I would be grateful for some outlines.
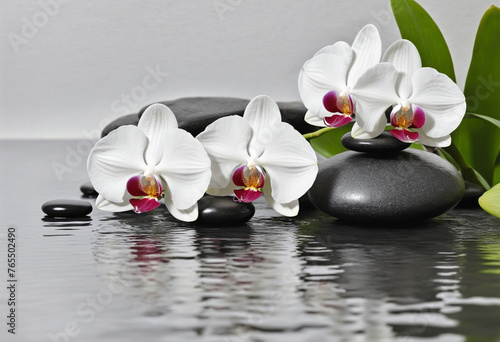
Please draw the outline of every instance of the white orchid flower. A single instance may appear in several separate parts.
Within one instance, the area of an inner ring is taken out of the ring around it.
[[[304,120],[312,125],[323,127],[340,127],[352,121],[354,113],[356,117],[360,112],[378,110],[383,112],[389,105],[384,95],[385,89],[394,87],[397,75],[394,67],[387,63],[380,63],[381,53],[381,40],[377,28],[370,24],[362,28],[350,46],[345,42],[341,41],[321,49],[309,60],[304,65],[300,73],[298,85],[301,98],[308,110]],[[385,127],[386,122],[380,122],[379,126]]]
[[[234,193],[238,202],[250,202],[258,198],[263,194],[268,204],[279,213],[286,216],[294,216],[298,214],[299,206],[298,199],[312,186],[318,171],[316,155],[309,143],[291,125],[281,122],[281,115],[277,104],[270,98],[266,96],[258,96],[251,101],[246,108],[243,117],[237,116],[230,116],[218,119],[196,137],[207,151],[212,163],[212,179],[207,193],[214,195],[229,195]]]
[[[160,205],[159,199],[163,198],[166,206],[174,217],[183,221],[195,221],[198,216],[197,202],[204,194],[211,179],[210,160],[201,143],[189,133],[178,128],[177,121],[171,110],[162,104],[153,104],[147,108],[141,117],[137,127],[130,125],[120,127],[98,141],[90,153],[88,160],[88,172],[92,183],[99,195],[96,202],[97,208],[115,212],[133,210],[138,213],[152,210]]]
[[[427,146],[445,147],[451,144],[450,133],[455,130],[463,119],[466,109],[465,97],[457,85],[447,76],[429,67],[422,68],[421,60],[417,49],[409,40],[399,40],[392,44],[383,56],[382,61],[392,63],[399,74],[394,88],[386,88],[383,97],[389,105],[395,105],[390,115],[390,123],[395,128],[390,131],[392,135],[402,141],[411,143],[418,141]],[[358,114],[357,121],[352,130],[352,136],[356,138],[372,138],[378,136],[385,128],[377,123],[386,120],[384,112],[372,107]]]

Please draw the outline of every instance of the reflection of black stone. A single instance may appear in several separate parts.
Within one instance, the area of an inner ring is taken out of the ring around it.
[[[92,205],[86,201],[76,200],[60,199],[58,200],[53,200],[46,202],[42,205],[42,211],[50,217],[63,217],[67,218],[80,217],[85,216],[91,213],[92,209]]]
[[[219,118],[231,115],[237,115],[242,116],[249,100],[236,98],[218,97],[194,97],[190,98],[182,98],[170,101],[160,101],[172,110],[176,117],[180,128],[184,129],[195,136],[200,133],[211,123]],[[307,110],[301,102],[281,102],[278,103],[282,116],[282,121],[291,124],[296,129],[302,133],[313,132],[316,128],[308,124],[304,120],[304,116]],[[140,117],[147,107],[140,109],[139,115],[135,114],[131,114],[118,118],[106,126],[100,135],[103,137],[113,130],[123,125],[137,125],[138,121]]]
[[[81,192],[87,197],[97,197],[98,195],[97,191],[94,188],[91,182],[87,182],[83,184],[80,187]]]
[[[431,218],[441,214],[454,207],[462,197],[464,189],[463,179],[454,166],[443,159],[431,153],[414,149],[408,149],[399,153],[392,153],[385,155],[349,151],[337,155],[320,164],[318,175],[315,182],[309,192],[309,197],[316,207],[332,216],[350,221],[370,223],[377,222],[383,223],[404,221],[409,222]]]
[[[332,221],[326,226],[324,220],[310,221],[306,231],[302,233],[312,238],[304,242],[300,249],[304,257],[322,257],[309,260],[308,265],[342,265],[343,272],[338,274],[337,285],[346,291],[346,296],[371,299],[392,298],[400,302],[405,300],[411,303],[434,301],[438,291],[435,279],[443,278],[437,275],[442,269],[456,271],[458,259],[456,253],[442,253],[456,250],[456,237],[454,231],[458,220],[439,219],[414,224],[411,228],[396,229],[385,227],[369,227],[346,223],[339,220]]]
[[[209,196],[207,195],[198,201],[199,217],[198,215],[197,223],[207,224],[232,225],[245,222],[251,219],[255,212],[255,206],[251,203],[241,203],[235,202],[233,198],[225,196],[221,197]]]

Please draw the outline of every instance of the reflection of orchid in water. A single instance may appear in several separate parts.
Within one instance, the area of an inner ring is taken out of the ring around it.
[[[98,209],[117,212],[133,209],[137,213],[153,210],[160,205],[159,201],[162,197],[170,213],[179,220],[188,221],[196,221],[198,214],[197,201],[203,196],[210,179],[210,160],[200,143],[187,132],[178,128],[176,118],[169,108],[160,104],[154,104],[147,108],[140,120],[137,127],[129,125],[120,127],[96,143],[89,156],[88,163],[88,172],[92,183],[99,194],[96,203]]]

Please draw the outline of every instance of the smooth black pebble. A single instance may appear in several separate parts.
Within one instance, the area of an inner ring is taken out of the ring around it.
[[[42,210],[47,216],[52,217],[63,217],[67,218],[82,217],[86,216],[92,212],[92,205],[85,201],[79,200],[59,199],[45,202],[42,206]]]
[[[234,201],[233,197],[225,196],[220,197],[207,195],[198,201],[199,216],[196,222],[206,224],[234,224],[246,222],[252,218],[255,212],[255,206],[251,203],[239,203]]]
[[[98,195],[97,191],[94,188],[91,182],[86,182],[80,186],[80,189],[83,194],[84,195],[90,197],[97,197]]]

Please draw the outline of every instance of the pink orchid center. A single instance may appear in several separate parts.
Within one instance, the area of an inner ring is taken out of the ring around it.
[[[134,212],[139,213],[150,211],[156,208],[160,205],[159,198],[160,200],[163,192],[161,182],[158,176],[147,171],[145,174],[132,177],[127,181],[127,190],[134,198],[129,200],[133,207]]]
[[[390,115],[391,125],[396,128],[389,131],[391,134],[398,139],[404,142],[411,143],[418,141],[421,137],[420,133],[413,131],[412,128],[420,128],[424,125],[426,118],[425,113],[419,106],[407,104],[409,105],[399,105],[394,108]]]
[[[248,203],[254,201],[262,195],[262,188],[265,183],[265,177],[260,167],[259,167],[252,164],[248,165],[243,165],[239,167],[233,172],[232,179],[234,184],[238,187],[243,187],[234,190],[235,197],[235,201]]]
[[[331,127],[340,127],[352,121],[352,116],[354,112],[354,103],[352,97],[348,93],[344,91],[340,93],[336,91],[332,90],[332,91],[327,92],[323,98],[323,105],[327,111],[333,113],[332,115],[324,118],[324,122],[326,126]]]

